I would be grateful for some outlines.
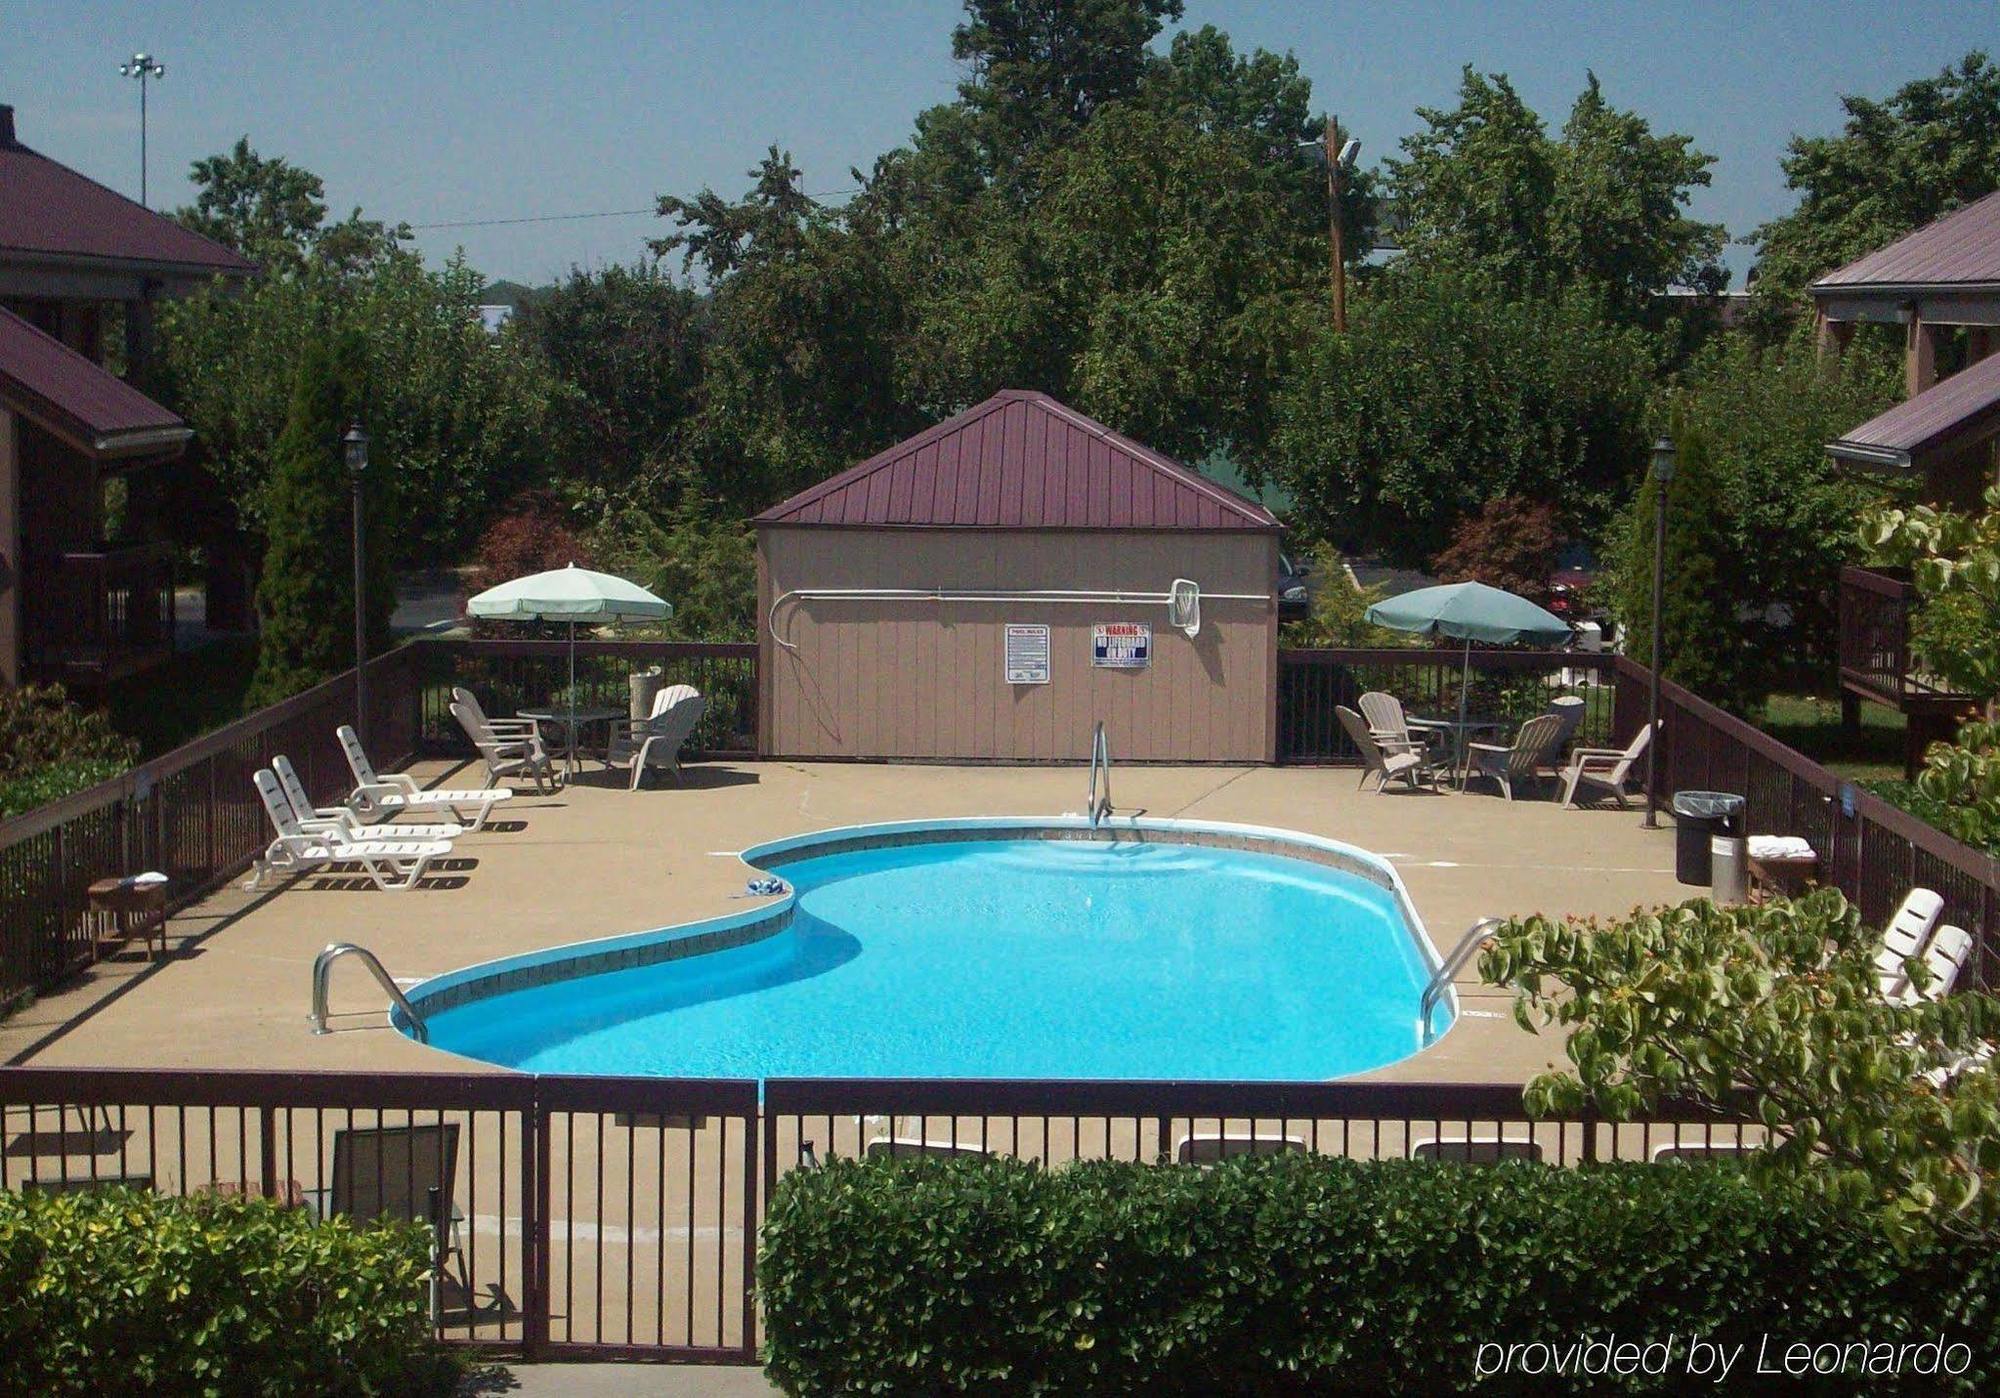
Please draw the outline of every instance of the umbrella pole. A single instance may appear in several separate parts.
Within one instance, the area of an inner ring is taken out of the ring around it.
[[[1470,638],[1466,637],[1464,644],[1462,664],[1461,691],[1458,713],[1457,740],[1459,767],[1464,772],[1467,753],[1468,734],[1466,726],[1470,663]]]
[[[568,736],[569,777],[575,775],[577,743],[576,720],[576,673],[575,630],[574,617],[568,619],[569,667],[568,706],[569,715]]]

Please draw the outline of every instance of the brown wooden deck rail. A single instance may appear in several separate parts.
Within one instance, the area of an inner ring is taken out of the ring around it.
[[[1518,1086],[1449,1084],[873,1080],[768,1080],[731,1080],[534,1076],[510,1073],[376,1073],[0,1068],[0,1188],[76,1189],[123,1183],[172,1195],[249,1194],[332,1210],[344,1184],[353,1197],[423,1200],[434,1182],[447,1245],[436,1334],[453,1343],[518,1351],[534,1357],[751,1362],[757,1351],[755,1248],[777,1181],[807,1160],[866,1155],[884,1139],[1019,1156],[1052,1167],[1084,1159],[1175,1160],[1183,1140],[1254,1139],[1331,1156],[1392,1159],[1492,1138],[1529,1144],[1551,1165],[1651,1157],[1658,1148],[1728,1148],[1760,1141],[1762,1128],[1698,1104],[1669,1104],[1642,1121],[1614,1126],[1588,1117],[1530,1120]],[[345,1141],[348,1177],[336,1176]]]

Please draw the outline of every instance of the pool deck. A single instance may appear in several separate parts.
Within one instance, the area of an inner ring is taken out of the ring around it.
[[[1055,814],[1081,807],[1085,774],[1078,768],[954,767],[775,762],[691,765],[686,786],[627,792],[616,775],[589,768],[579,782],[550,797],[522,792],[490,830],[467,836],[415,891],[385,895],[358,877],[305,877],[246,892],[235,884],[178,915],[168,927],[169,955],[153,964],[137,944],[0,1024],[0,1058],[17,1063],[146,1067],[501,1071],[411,1042],[387,1026],[380,993],[357,965],[335,972],[335,1034],[313,1036],[306,1020],[311,962],[328,942],[352,941],[372,949],[406,983],[488,958],[740,911],[746,871],[733,852],[775,838],[836,826],[928,817]],[[1356,844],[1391,857],[1441,953],[1478,917],[1495,914],[1614,916],[1689,895],[1672,877],[1673,830],[1644,831],[1638,810],[1561,810],[1550,799],[1507,803],[1494,794],[1358,793],[1353,769],[1121,767],[1115,773],[1119,812],[1287,827]],[[1437,1046],[1373,1075],[1398,1080],[1520,1082],[1561,1055],[1554,1042],[1525,1034],[1512,1023],[1508,998],[1466,974],[1460,981],[1461,1018]],[[475,775],[435,762],[418,769],[425,780]]]

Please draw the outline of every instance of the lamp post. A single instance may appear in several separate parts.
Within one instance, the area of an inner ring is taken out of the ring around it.
[[[352,486],[353,534],[355,667],[355,730],[365,749],[367,740],[367,713],[365,667],[367,657],[366,646],[365,550],[363,480],[368,461],[368,438],[360,423],[352,424],[342,440],[344,460]]]
[[[147,172],[147,94],[149,80],[165,77],[166,68],[146,52],[138,52],[119,67],[120,75],[139,81],[141,93],[141,127],[142,205],[149,206]]]
[[[1660,688],[1662,657],[1662,607],[1667,498],[1676,463],[1676,452],[1672,438],[1663,435],[1654,444],[1651,455],[1651,472],[1656,485],[1655,529],[1651,610],[1651,655],[1650,659],[1647,760],[1647,800],[1643,829],[1657,829],[1657,760],[1660,747]]]

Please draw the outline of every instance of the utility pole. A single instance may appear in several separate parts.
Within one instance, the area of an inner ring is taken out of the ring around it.
[[[1337,118],[1331,115],[1327,118],[1324,137],[1329,205],[1329,235],[1331,262],[1331,293],[1334,329],[1338,333],[1346,333],[1344,257],[1342,230],[1342,197],[1341,162],[1342,149]]]
[[[147,165],[147,94],[149,79],[164,78],[166,67],[144,52],[139,52],[119,67],[120,75],[139,81],[141,96],[141,140],[142,206],[149,207]]]

